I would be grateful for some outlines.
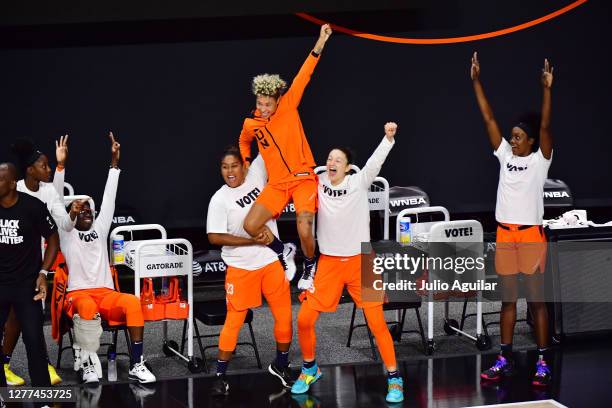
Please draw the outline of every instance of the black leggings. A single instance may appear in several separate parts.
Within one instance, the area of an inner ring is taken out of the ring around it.
[[[535,329],[536,341],[538,348],[547,348],[549,339],[548,334],[549,329],[547,309],[544,297],[544,274],[537,272],[531,275],[522,275],[527,300],[530,312],[532,316]],[[518,296],[518,289],[519,285],[518,274],[500,276],[502,287],[502,307],[500,315],[501,344],[511,344],[512,342],[516,320],[516,303]]]
[[[34,285],[24,288],[14,288],[0,287],[0,334],[3,334],[4,328],[11,306],[13,307],[18,320],[21,324],[23,339],[26,349],[29,370],[32,386],[47,387],[51,386],[47,365],[47,354],[44,339],[43,327],[44,317],[42,311],[41,302],[32,300],[35,294],[33,290]],[[4,370],[0,368],[0,387],[6,387],[6,380]],[[0,362],[4,359],[0,349]]]

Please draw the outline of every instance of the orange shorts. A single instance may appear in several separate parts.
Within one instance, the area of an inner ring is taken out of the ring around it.
[[[321,254],[317,263],[315,276],[312,288],[307,291],[305,300],[310,308],[320,312],[335,312],[340,299],[345,285],[346,285],[349,293],[358,308],[366,308],[383,305],[384,292],[376,291],[372,290],[372,296],[368,295],[368,299],[382,299],[379,301],[362,301],[362,286],[361,255],[346,257],[330,256]]]
[[[267,184],[257,199],[256,202],[262,205],[271,212],[275,219],[280,215],[292,198],[295,207],[296,213],[307,212],[315,213],[317,209],[318,191],[317,193],[318,183],[316,176],[312,176],[298,181],[294,181],[286,183],[271,184]]]
[[[518,225],[512,224],[503,224],[511,229],[508,230],[498,226],[497,231],[495,261],[496,272],[500,275],[512,275],[520,273],[531,275],[537,271],[544,272],[547,252],[547,243],[542,226],[534,226],[530,228],[519,230]]]
[[[227,268],[225,284],[227,307],[237,311],[242,311],[247,309],[261,306],[262,302],[262,292],[271,307],[291,305],[289,281],[285,277],[284,268],[278,260],[264,267],[251,271],[230,266]]]
[[[123,293],[107,288],[96,288],[92,289],[85,289],[67,292],[64,304],[64,311],[71,319],[74,314],[79,314],[83,319],[90,320],[98,313],[110,326],[126,324],[131,327],[137,327],[144,326],[144,321],[140,301],[136,296],[127,293]]]

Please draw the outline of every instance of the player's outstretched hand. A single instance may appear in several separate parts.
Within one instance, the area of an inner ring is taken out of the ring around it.
[[[119,160],[120,156],[120,145],[116,140],[112,132],[109,132],[109,137],[111,141],[112,165],[111,163],[112,168],[113,167],[118,167]]]
[[[477,80],[479,79],[480,71],[480,67],[478,59],[477,52],[474,52],[472,57],[471,60],[471,68],[470,73],[472,81],[473,80]]]
[[[553,72],[554,68],[550,66],[548,59],[544,59],[544,66],[542,70],[542,78],[541,76],[542,86],[545,88],[550,88],[552,87],[553,79]]]
[[[393,141],[394,138],[397,131],[398,125],[394,122],[387,122],[384,126],[385,131],[385,135],[389,141]]]

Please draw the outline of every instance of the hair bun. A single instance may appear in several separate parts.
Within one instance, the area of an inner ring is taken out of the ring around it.
[[[28,139],[18,139],[10,146],[15,155],[21,160],[25,160],[35,152],[35,148],[33,142]]]

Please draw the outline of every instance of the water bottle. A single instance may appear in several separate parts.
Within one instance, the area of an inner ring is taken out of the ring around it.
[[[409,244],[412,240],[411,234],[410,219],[406,219],[408,220],[401,220],[400,223],[400,244],[405,245]]]
[[[125,263],[125,249],[124,240],[123,236],[118,235],[113,237],[112,241],[113,257],[113,264],[117,265]]]
[[[111,351],[110,349],[107,358],[108,356],[108,364],[107,377],[109,382],[113,382],[117,381],[117,377],[116,356],[116,352],[113,348]]]

